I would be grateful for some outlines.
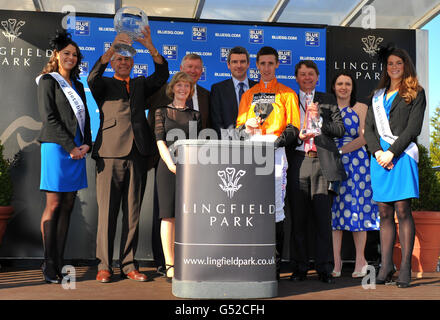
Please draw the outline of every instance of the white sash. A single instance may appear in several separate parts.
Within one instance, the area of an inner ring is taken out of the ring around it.
[[[379,134],[381,138],[391,145],[393,144],[398,137],[393,135],[390,128],[388,119],[385,110],[383,102],[385,92],[385,88],[376,91],[373,97],[373,106],[372,104],[375,120],[376,126]],[[419,160],[418,149],[417,145],[412,141],[407,148],[403,151],[407,154],[412,158],[418,163]]]
[[[58,82],[70,104],[71,107],[77,119],[83,138],[84,136],[85,116],[85,107],[83,102],[81,98],[78,94],[70,85],[58,72],[52,72],[47,74],[51,75],[57,82]],[[39,81],[42,75],[41,75],[36,78],[37,86],[39,83]]]

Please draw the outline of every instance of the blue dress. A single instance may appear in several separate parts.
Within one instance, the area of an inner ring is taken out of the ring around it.
[[[332,224],[333,230],[362,231],[379,230],[379,218],[378,207],[372,198],[372,194],[370,176],[370,161],[364,145],[362,147],[349,153],[343,154],[341,159],[347,174],[347,179],[342,181],[339,194],[334,200],[332,207]],[[346,107],[341,110],[341,114],[345,128],[345,132],[343,137],[336,140],[337,147],[340,148],[358,137],[359,125],[360,121],[356,112],[349,107]]]
[[[371,177],[373,192],[373,199],[378,202],[389,202],[412,198],[419,198],[419,189],[418,166],[417,162],[403,151],[400,156],[392,161],[394,165],[393,169],[389,170],[384,168],[379,165],[373,155],[371,157]],[[397,92],[387,99],[384,93],[384,106],[388,120],[392,103],[397,94]],[[381,138],[380,139],[380,145],[385,152],[391,145]]]
[[[63,149],[60,144],[45,142],[41,144],[41,165],[40,190],[60,192],[69,192],[76,191],[80,189],[87,188],[86,159],[74,160],[70,157],[70,154]],[[80,129],[78,124],[76,135],[74,139],[76,146],[82,146],[82,137]],[[77,91],[74,85],[72,80],[72,87]]]

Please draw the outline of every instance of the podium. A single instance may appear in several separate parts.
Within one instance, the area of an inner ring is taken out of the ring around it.
[[[275,248],[275,233],[274,148],[272,143],[218,140],[179,140],[174,144],[177,151],[175,246],[175,271],[172,283],[172,292],[175,297],[205,299],[238,299],[269,298],[277,296],[278,284],[276,277]]]

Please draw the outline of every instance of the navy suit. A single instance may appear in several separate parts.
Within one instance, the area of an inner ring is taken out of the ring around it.
[[[238,116],[238,107],[235,88],[232,78],[213,84],[211,88],[210,100],[211,112],[211,120],[212,128],[220,135],[220,129],[235,128],[237,116]],[[249,87],[250,88],[258,82],[248,79]]]

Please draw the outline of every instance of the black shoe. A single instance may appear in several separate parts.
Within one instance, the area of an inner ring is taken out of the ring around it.
[[[396,271],[397,270],[393,268],[389,273],[388,271],[387,277],[386,275],[385,279],[376,278],[376,284],[385,285],[383,284],[388,284],[392,283],[392,277],[393,275]]]
[[[325,273],[326,272],[322,273],[318,273],[320,274],[318,276],[320,281],[329,284],[334,284],[335,282],[334,278],[333,277],[330,273]]]
[[[304,273],[292,273],[292,275],[290,277],[290,281],[298,282],[303,281],[305,281],[307,279],[307,275]]]
[[[168,283],[172,283],[172,281],[173,277],[169,277],[168,274],[168,270],[172,269],[173,267],[174,269],[174,265],[170,265],[166,264],[165,276],[166,280]]]
[[[400,288],[407,288],[411,286],[409,282],[396,282],[397,287]]]
[[[46,283],[59,284],[61,283],[60,279],[58,278],[57,273],[55,270],[55,268],[51,267],[50,263],[43,262],[42,266],[41,266],[43,274],[43,278]]]
[[[410,287],[411,277],[411,266],[407,264],[402,264],[400,269],[399,276],[396,281],[396,284],[398,288],[406,288]]]
[[[55,276],[56,277],[52,277],[44,273],[43,272],[43,277],[45,282],[48,283],[56,284],[60,284],[61,282],[59,278]]]

